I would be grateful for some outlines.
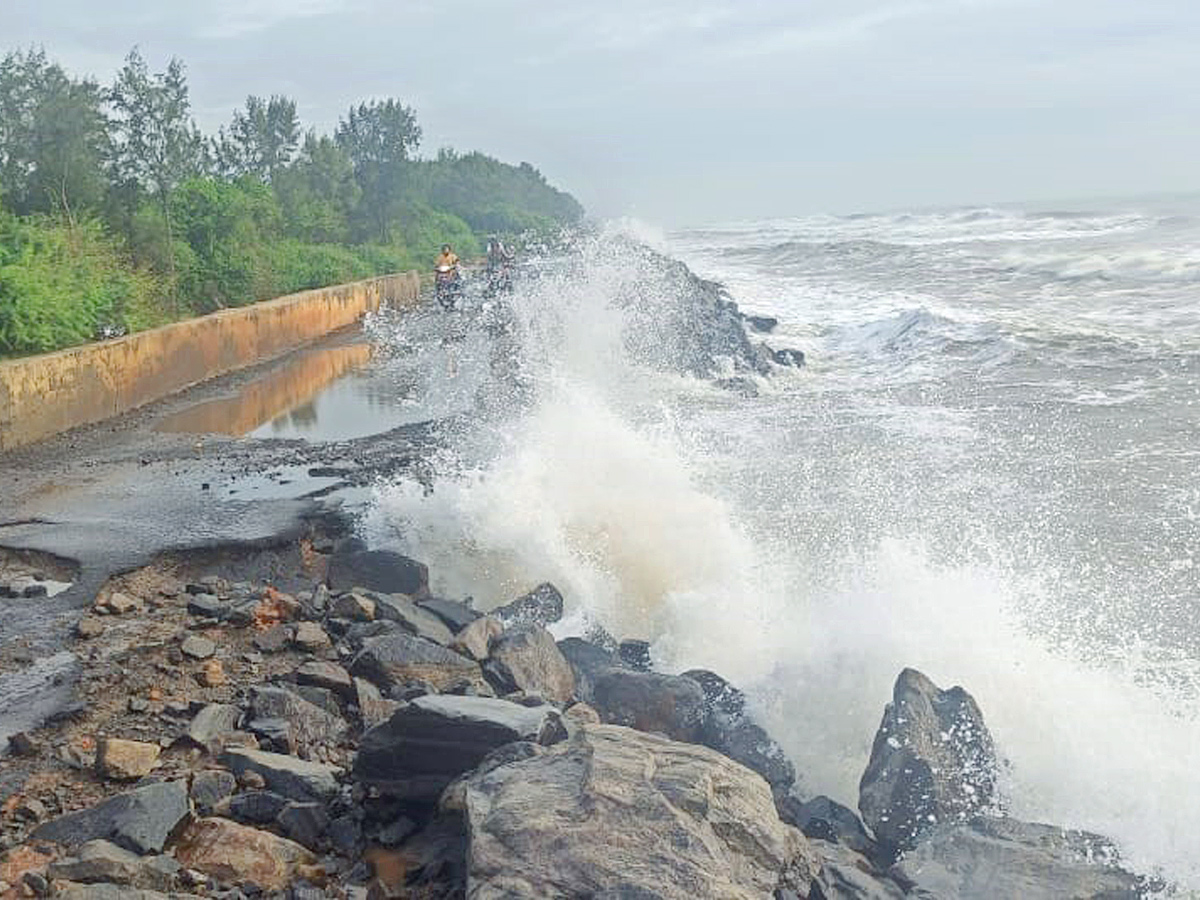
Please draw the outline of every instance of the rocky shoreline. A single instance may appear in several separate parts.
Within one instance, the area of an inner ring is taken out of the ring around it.
[[[826,797],[799,796],[793,764],[750,714],[743,694],[714,672],[656,673],[643,640],[617,641],[600,630],[555,641],[549,630],[563,616],[564,598],[549,584],[488,613],[430,593],[427,567],[392,552],[368,550],[355,538],[314,519],[303,536],[274,545],[171,554],[107,582],[77,624],[73,650],[82,662],[76,701],[43,726],[12,738],[3,771],[0,897],[128,898],[191,897],[369,898],[538,897],[673,898],[1138,897],[1154,886],[1121,869],[1113,845],[1098,836],[1015,820],[1001,811],[995,789],[999,763],[979,707],[961,687],[941,690],[917,671],[900,672],[862,780],[858,814]]]

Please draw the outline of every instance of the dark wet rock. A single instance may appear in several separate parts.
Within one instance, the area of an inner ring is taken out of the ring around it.
[[[318,661],[310,661],[301,665],[294,674],[298,685],[323,688],[334,692],[348,700],[353,700],[355,695],[353,680],[349,673],[341,666],[334,663]]]
[[[484,616],[470,623],[460,630],[449,646],[457,652],[476,660],[482,661],[486,659],[490,649],[491,642],[503,633],[504,627],[500,621],[490,616]]]
[[[352,662],[350,670],[353,675],[366,678],[387,692],[412,681],[426,681],[439,690],[464,680],[482,684],[483,680],[478,664],[440,645],[400,630],[364,640],[362,649]]]
[[[859,807],[864,819],[885,849],[900,850],[911,848],[921,833],[936,825],[964,821],[992,807],[997,764],[993,741],[975,700],[959,686],[943,691],[917,670],[905,669],[895,683],[892,702],[886,707],[860,787]]]
[[[264,790],[251,790],[233,796],[227,806],[228,815],[241,822],[258,825],[267,825],[273,823],[290,801],[279,794]]]
[[[278,624],[256,635],[253,640],[254,646],[261,652],[270,654],[279,653],[286,650],[292,639],[293,631],[292,626],[285,624]]]
[[[255,733],[270,733],[277,742],[278,737],[270,723],[273,719],[283,722],[283,746],[287,753],[296,754],[306,759],[319,755],[322,750],[339,744],[345,736],[348,726],[344,719],[312,703],[293,691],[281,686],[257,685],[250,689],[250,714],[245,728]]]
[[[756,774],[708,749],[602,724],[582,728],[570,739],[530,756],[469,775],[443,802],[463,809],[469,834],[467,856],[472,897],[545,896],[656,898],[663,900],[692,900],[697,897],[766,898],[789,889],[806,898],[819,861],[801,833],[778,820],[768,786]]]
[[[464,603],[441,598],[429,598],[421,601],[419,605],[439,618],[452,632],[456,634],[472,622],[481,617],[481,613]]]
[[[627,726],[642,731],[660,733],[678,741],[695,741],[706,716],[706,701],[700,685],[689,678],[621,669],[610,669],[596,674],[593,683],[591,703],[605,723]]]
[[[201,747],[211,750],[222,735],[235,730],[241,715],[241,709],[231,705],[214,703],[204,706],[194,717],[188,727],[186,737]]]
[[[326,688],[312,685],[305,685],[297,683],[288,683],[286,689],[338,719],[342,719],[342,712],[341,705],[336,694],[331,690]]]
[[[411,598],[401,595],[378,595],[374,597],[376,618],[395,621],[412,634],[422,637],[444,646],[449,644],[453,638],[453,632],[438,616],[416,604]]]
[[[25,896],[44,897],[49,897],[51,893],[51,888],[48,880],[42,873],[31,870],[23,873],[21,877],[22,892]]]
[[[291,802],[278,815],[276,822],[286,837],[312,850],[319,850],[322,844],[322,840],[330,824],[329,816],[323,804],[315,803],[301,803]]]
[[[771,786],[777,798],[784,797],[796,779],[794,765],[781,748],[752,718],[746,709],[746,699],[744,694],[715,673],[705,670],[691,670],[682,676],[698,683],[704,693],[706,706],[704,720],[696,736],[697,741],[743,764],[762,775]]]
[[[331,609],[331,615],[337,618],[355,622],[373,622],[376,618],[376,604],[375,600],[361,593],[354,592],[343,594],[334,600]]]
[[[9,736],[8,741],[8,746],[11,753],[16,756],[21,757],[27,757],[36,755],[39,751],[38,745],[26,732],[19,732]]]
[[[778,325],[778,319],[772,316],[760,315],[742,314],[742,318],[748,327],[755,331],[762,333],[771,333]]]
[[[791,348],[775,349],[766,347],[771,356],[772,361],[776,364],[782,366],[800,368],[806,366],[806,357],[803,351]]]
[[[360,855],[363,838],[361,821],[352,814],[346,814],[332,820],[327,831],[329,842],[333,849],[348,857],[355,857]]]
[[[393,551],[381,550],[366,550],[350,547],[337,549],[329,561],[327,581],[330,589],[335,592],[348,590],[358,587],[390,594],[397,593],[416,598],[428,597],[428,571],[425,565]]]
[[[253,885],[264,892],[282,891],[295,879],[301,867],[315,863],[315,856],[298,844],[273,834],[223,819],[204,818],[191,823],[182,835],[176,850],[176,857],[183,866],[202,872],[224,883],[242,885]]]
[[[544,626],[557,622],[562,618],[564,610],[564,601],[562,595],[552,584],[544,583],[510,603],[492,610],[490,614],[501,621],[506,627],[517,624],[532,624]]]
[[[1109,840],[1093,834],[1005,818],[979,817],[967,823],[941,824],[922,836],[919,843],[891,871],[913,896],[933,900],[992,900],[1003,896],[1027,900],[1060,900],[1064,898],[1094,898],[1098,900],[1133,900],[1141,896],[1139,879],[1118,867],[1118,854]]]
[[[875,868],[871,861],[848,847],[814,838],[810,843],[820,859],[821,866],[808,900],[900,900],[907,895],[897,882]]]
[[[376,836],[376,840],[384,846],[398,846],[417,830],[417,825],[409,818],[400,816],[381,829]]]
[[[216,651],[216,644],[210,639],[197,635],[189,635],[182,643],[180,648],[184,656],[197,660],[202,660],[213,656]]]
[[[222,761],[240,778],[243,772],[250,771],[260,775],[270,789],[292,800],[304,801],[321,801],[331,799],[338,792],[337,774],[339,770],[331,766],[303,760],[288,755],[244,749],[231,749],[222,754]]]
[[[757,398],[760,393],[759,385],[752,377],[730,377],[718,379],[714,382],[717,387],[729,392],[745,398]]]
[[[233,794],[237,787],[236,779],[232,773],[226,770],[209,769],[199,771],[193,776],[190,791],[191,800],[202,813],[208,813],[218,804]]]
[[[230,608],[228,603],[211,594],[189,594],[187,608],[189,614],[205,618],[217,620],[223,620],[228,617]]]
[[[401,705],[399,701],[389,698],[384,698],[379,690],[373,683],[361,678],[354,678],[355,703],[358,708],[360,717],[365,728],[373,727],[388,719]]]
[[[428,695],[400,708],[388,720],[363,734],[354,767],[354,776],[360,782],[397,798],[433,801],[451,780],[476,766],[495,748],[514,741],[529,740],[544,744],[559,740],[566,735],[559,713],[550,706],[531,708],[491,698]]]
[[[107,883],[160,890],[170,890],[179,867],[178,863],[166,856],[143,857],[106,840],[94,840],[80,846],[75,856],[50,863],[47,874],[53,880],[62,880],[84,884]]]
[[[580,638],[572,637],[557,641],[559,649],[574,671],[576,678],[576,694],[578,698],[590,703],[593,698],[593,688],[594,680],[598,675],[622,664],[614,653],[595,643]]]
[[[650,642],[639,639],[628,639],[620,642],[617,653],[618,657],[624,665],[636,671],[649,672],[653,667],[651,656]]]
[[[532,624],[517,625],[490,642],[489,657],[483,669],[495,689],[502,694],[514,691],[535,692],[551,702],[562,704],[570,701],[574,695],[575,681],[573,670],[558,648],[552,635],[543,628]]]
[[[777,808],[782,819],[800,829],[810,838],[844,845],[877,865],[887,866],[891,860],[885,858],[855,812],[825,796],[817,796],[805,802],[792,795],[777,799]]]
[[[161,853],[171,834],[189,812],[187,788],[182,782],[163,782],[150,784],[110,798],[95,806],[61,816],[42,825],[32,833],[35,838],[52,841],[73,848],[89,841],[100,839],[107,840],[138,853]]]

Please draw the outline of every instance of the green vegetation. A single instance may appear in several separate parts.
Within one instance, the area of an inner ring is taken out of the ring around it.
[[[0,60],[0,356],[40,352],[92,340],[102,328],[144,329],[176,319],[302,290],[429,265],[440,244],[450,242],[463,257],[479,253],[482,235],[552,231],[579,222],[584,211],[573,197],[552,187],[528,162],[513,166],[479,153],[460,154],[446,148],[430,159],[417,157],[422,134],[413,110],[394,99],[352,105],[332,136],[303,130],[292,98],[251,96],[214,138],[202,134],[192,118],[185,68],[177,59],[155,74],[135,49],[109,87],[73,77],[39,50],[12,52]]]

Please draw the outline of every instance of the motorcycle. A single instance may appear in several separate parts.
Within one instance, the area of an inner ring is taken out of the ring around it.
[[[447,311],[454,310],[462,294],[462,280],[457,266],[442,265],[435,268],[435,296],[440,305]]]
[[[512,275],[509,265],[492,265],[487,272],[487,278],[483,295],[490,298],[505,294],[512,293],[513,289]]]

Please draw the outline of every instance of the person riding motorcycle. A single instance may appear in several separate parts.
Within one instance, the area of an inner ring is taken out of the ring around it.
[[[488,239],[486,250],[487,258],[487,293],[492,296],[501,292],[512,290],[510,266],[514,259],[514,255],[495,234]]]
[[[454,306],[460,287],[459,259],[452,249],[451,245],[445,243],[435,263],[435,294],[438,300],[448,310]]]

